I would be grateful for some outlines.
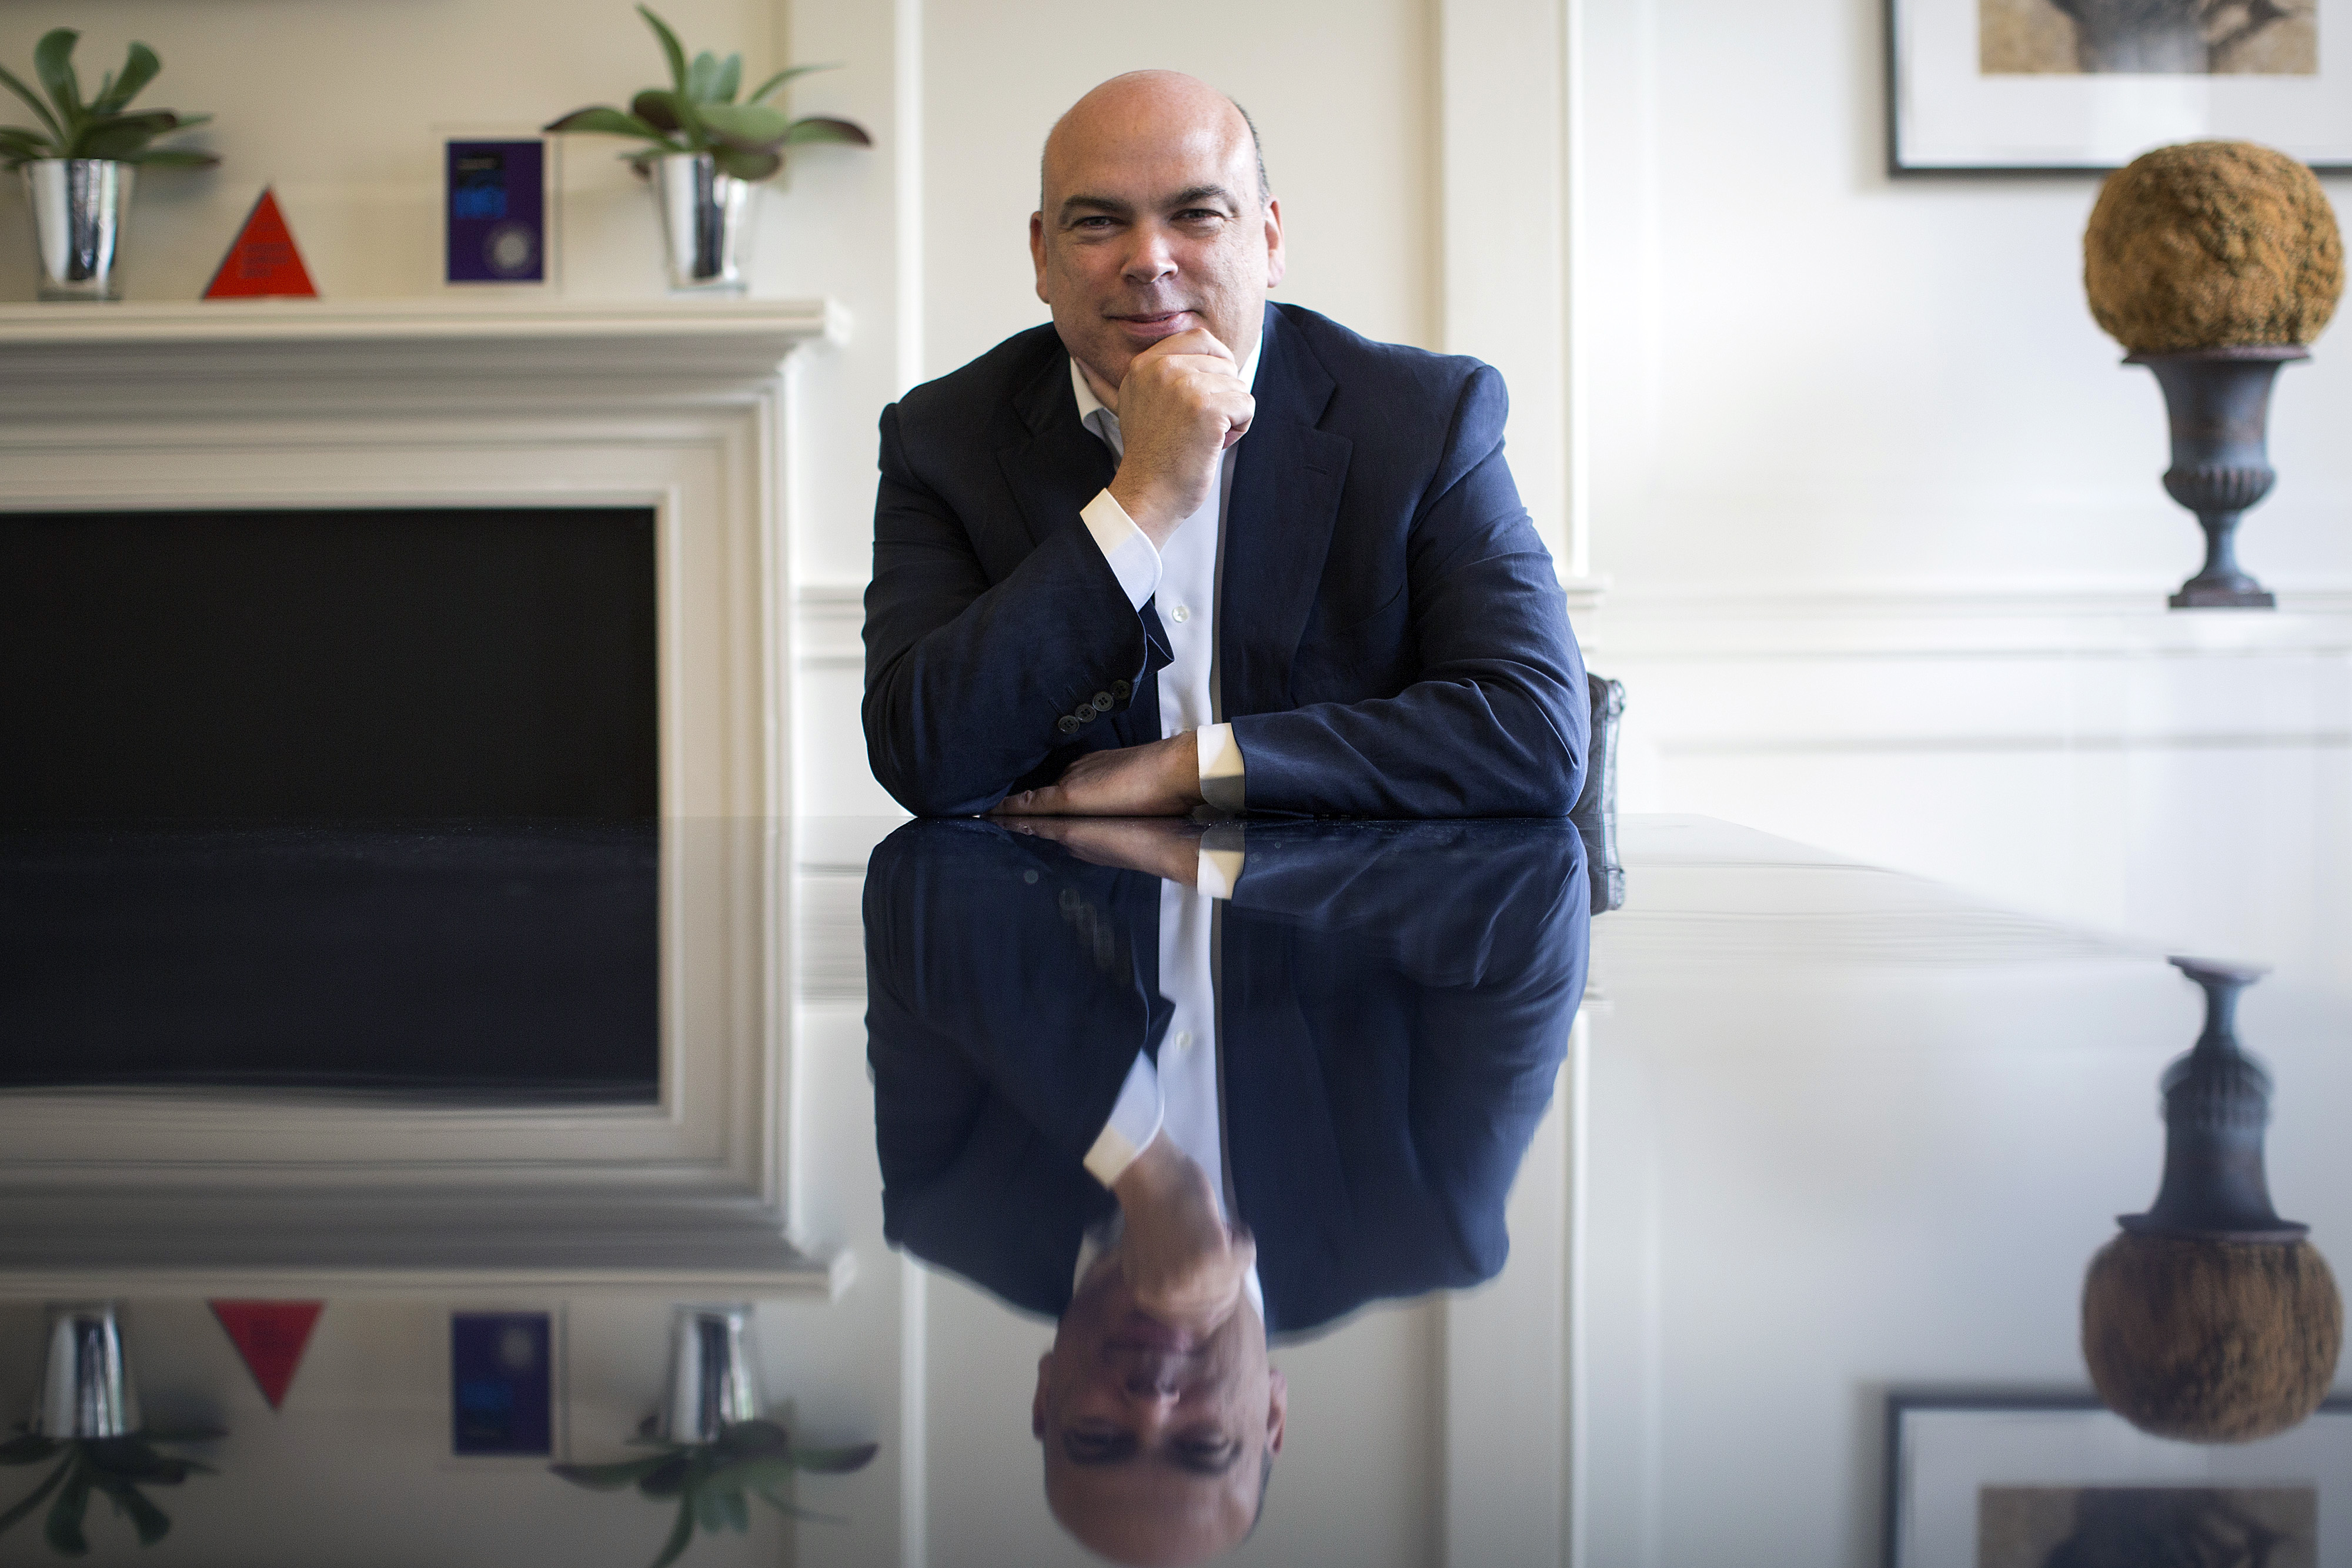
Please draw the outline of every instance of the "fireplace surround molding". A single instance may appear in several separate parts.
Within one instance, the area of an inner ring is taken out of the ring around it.
[[[661,810],[662,1091],[649,1107],[435,1107],[253,1094],[132,1095],[35,1091],[0,1096],[0,1296],[592,1288],[831,1299],[850,1279],[849,1256],[804,1233],[792,1152],[794,1092],[790,900],[789,403],[794,355],[846,342],[847,317],[829,301],[756,300],[513,307],[432,301],[0,307],[0,514],[79,511],[649,506],[655,516]]]

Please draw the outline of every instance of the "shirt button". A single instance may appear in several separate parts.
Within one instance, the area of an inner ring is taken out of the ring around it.
[[[1175,622],[1181,623],[1188,622],[1190,618],[1189,607],[1179,605],[1172,610],[1172,617]]]
[[[1080,727],[1080,720],[1074,716],[1066,715],[1062,716],[1058,722],[1059,730],[1065,734],[1072,733]]]
[[[1190,1030],[1179,1030],[1174,1038],[1173,1042],[1176,1049],[1181,1051],[1189,1050],[1192,1042],[1192,1036]]]

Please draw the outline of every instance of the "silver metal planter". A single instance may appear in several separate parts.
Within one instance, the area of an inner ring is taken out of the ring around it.
[[[37,160],[23,165],[40,267],[37,298],[42,300],[110,300],[119,298],[115,267],[120,238],[132,189],[134,165],[109,160]]]
[[[670,287],[676,291],[741,293],[747,287],[752,232],[760,185],[719,172],[710,154],[670,154],[654,160],[651,170],[654,191],[661,210]]]
[[[758,1417],[762,1408],[751,1331],[753,1309],[749,1304],[680,1304],[674,1311],[669,1381],[659,1413],[657,1435],[664,1439],[683,1444],[716,1441],[724,1427]]]
[[[115,1306],[111,1301],[52,1306],[48,1354],[37,1419],[37,1433],[50,1438],[102,1438],[121,1437],[137,1431],[142,1424],[135,1394],[128,1373]]]

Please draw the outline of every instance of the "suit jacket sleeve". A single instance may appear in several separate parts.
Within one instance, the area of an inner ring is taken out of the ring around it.
[[[1549,555],[1524,511],[1502,453],[1507,399],[1499,373],[1482,364],[1462,387],[1439,463],[1407,538],[1407,633],[1416,656],[1417,677],[1394,695],[1355,702],[1323,702],[1235,718],[1234,730],[1245,763],[1247,805],[1251,810],[1388,818],[1566,815],[1580,789],[1589,724],[1584,675]],[[1346,628],[1333,635],[1344,650]]]
[[[1021,511],[1004,479],[993,472],[962,475],[960,490],[1003,490],[999,504],[962,517],[921,474],[896,404],[883,413],[872,583],[866,595],[867,678],[862,714],[873,773],[896,800],[919,816],[986,812],[1012,790],[1050,781],[1081,751],[1116,743],[1101,716],[1128,708],[1150,669],[1168,661],[1165,649],[1154,652],[1145,625],[1077,515],[1098,485],[1073,497],[1034,550],[1021,529]],[[1098,694],[1112,698],[1109,710],[1092,707]],[[1084,710],[1087,718],[1066,729],[1063,720]],[[995,455],[982,451],[965,456],[986,464]]]

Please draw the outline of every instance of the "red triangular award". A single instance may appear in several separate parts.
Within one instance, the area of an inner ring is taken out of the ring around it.
[[[271,1409],[278,1408],[299,1365],[324,1303],[316,1301],[262,1301],[215,1300],[207,1303],[238,1351]]]
[[[270,297],[316,298],[318,294],[270,189],[265,187],[202,297],[206,299]]]

